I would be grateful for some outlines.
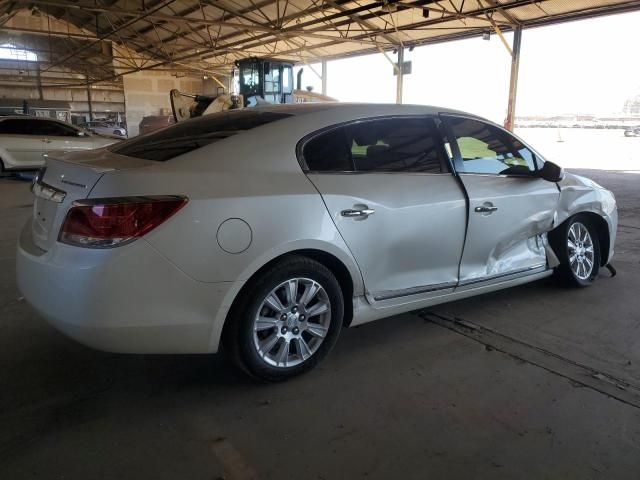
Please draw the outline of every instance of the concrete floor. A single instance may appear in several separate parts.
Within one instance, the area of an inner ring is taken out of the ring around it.
[[[213,479],[494,478],[630,479],[640,475],[640,175],[590,171],[587,175],[616,192],[621,212],[615,265],[620,275],[611,279],[606,271],[592,288],[580,290],[561,288],[552,279],[343,331],[335,351],[316,371],[282,385],[256,385],[232,373],[217,356],[129,356],[97,352],[70,341],[41,320],[20,297],[14,282],[14,246],[19,228],[29,214],[31,200],[26,182],[0,180],[0,479],[44,478],[49,479]]]

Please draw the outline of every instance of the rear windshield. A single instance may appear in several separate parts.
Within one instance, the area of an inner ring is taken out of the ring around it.
[[[253,110],[241,110],[237,111],[208,115],[190,120],[126,141],[116,144],[108,149],[113,152],[121,155],[157,161],[165,161],[244,131],[248,130],[291,116],[291,114],[271,112],[261,112]]]

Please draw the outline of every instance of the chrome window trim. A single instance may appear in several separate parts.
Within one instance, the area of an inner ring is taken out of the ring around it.
[[[540,177],[536,175],[509,174],[491,173],[486,173],[464,172],[459,172],[459,176],[472,176],[491,177],[514,178],[535,179],[539,179]]]
[[[412,172],[390,171],[329,171],[313,170],[309,170],[304,172],[309,175],[368,175],[372,174],[383,175],[389,174],[394,175],[411,175],[434,176],[443,176],[445,175],[450,176],[451,172],[432,173],[424,172]]]

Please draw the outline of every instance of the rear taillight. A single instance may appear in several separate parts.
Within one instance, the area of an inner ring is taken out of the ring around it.
[[[155,196],[151,197],[133,197],[98,199],[91,199],[75,202],[67,213],[58,238],[60,242],[78,246],[93,248],[108,248],[122,245],[144,235],[168,219],[184,206],[188,201],[185,197],[171,196]]]

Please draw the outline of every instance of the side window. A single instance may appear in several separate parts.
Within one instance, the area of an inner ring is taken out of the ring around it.
[[[354,166],[352,161],[351,146],[347,138],[345,126],[341,126],[318,135],[314,137],[305,144],[303,150],[304,159],[309,170],[323,172],[354,172]]]
[[[77,131],[73,128],[57,122],[45,121],[37,121],[38,125],[37,129],[40,135],[57,136],[77,136]]]
[[[292,93],[293,89],[293,74],[291,66],[283,66],[283,75],[282,79],[283,87],[283,93],[288,94]]]
[[[277,63],[270,63],[268,69],[265,65],[265,93],[280,93],[280,65]]]
[[[33,131],[33,124],[37,122],[32,120],[26,119],[6,119],[0,123],[0,134],[27,135],[35,134]]]
[[[371,120],[344,125],[315,137],[305,145],[303,154],[308,167],[313,171],[397,172],[441,173],[444,162],[444,152],[440,143],[439,134],[433,120],[425,118],[396,118]]]
[[[536,171],[536,162],[535,155],[518,140],[499,128],[474,119],[451,117],[447,116],[446,118],[457,143],[462,159],[462,171],[466,173],[500,174],[513,175],[529,175]]]

